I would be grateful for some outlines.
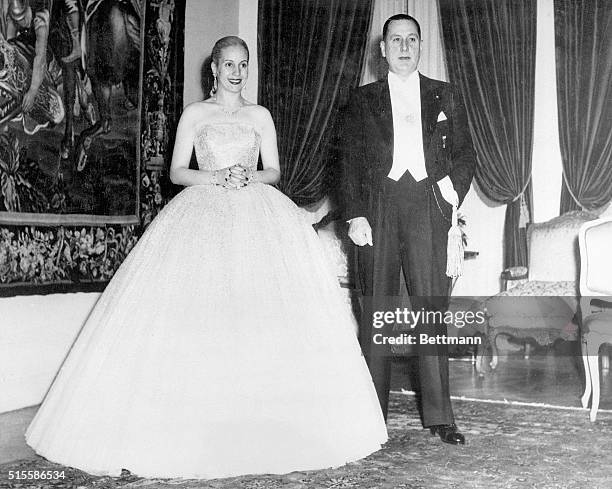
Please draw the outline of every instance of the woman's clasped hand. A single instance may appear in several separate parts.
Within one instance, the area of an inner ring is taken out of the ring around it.
[[[238,189],[243,188],[256,180],[254,178],[255,174],[253,170],[240,165],[235,165],[215,171],[215,182],[216,184],[228,189]]]

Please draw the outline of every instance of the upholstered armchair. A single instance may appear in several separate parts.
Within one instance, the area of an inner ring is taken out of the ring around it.
[[[543,223],[531,224],[528,229],[529,265],[528,270],[505,270],[501,280],[513,282],[513,286],[483,301],[488,320],[485,329],[485,342],[490,346],[492,354],[490,366],[493,370],[498,364],[497,336],[505,335],[527,342],[531,339],[543,346],[550,345],[558,339],[567,340],[578,340],[578,325],[574,319],[578,306],[578,272],[579,268],[578,233],[581,226],[586,222],[596,218],[591,212],[573,211]],[[487,344],[480,348],[477,366],[480,375],[483,375],[483,364]],[[524,279],[516,281],[517,276]],[[526,358],[529,351],[526,347]]]
[[[612,217],[588,222],[582,226],[579,233],[579,241],[581,262],[580,277],[580,305],[582,316],[582,349],[585,372],[585,392],[581,399],[583,407],[587,408],[592,393],[590,419],[593,423],[596,419],[600,396],[599,357],[600,347],[605,343],[612,343],[612,253],[611,249],[612,241]],[[602,359],[602,367],[609,366],[609,357],[605,356]]]

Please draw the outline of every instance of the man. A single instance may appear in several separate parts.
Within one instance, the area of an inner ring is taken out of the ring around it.
[[[419,23],[411,16],[398,13],[385,22],[380,48],[390,70],[386,78],[356,89],[346,109],[342,143],[342,153],[346,202],[346,217],[349,223],[349,236],[358,247],[358,277],[364,296],[372,298],[374,310],[384,304],[386,298],[398,296],[402,269],[413,310],[444,311],[448,304],[450,279],[446,275],[447,236],[454,206],[459,206],[467,193],[474,173],[475,159],[465,111],[459,96],[448,83],[430,79],[417,72],[421,51],[421,36]],[[448,384],[448,358],[445,345],[425,346],[417,344],[423,424],[447,443],[462,444],[466,441],[455,425]],[[371,318],[366,317],[360,324],[360,341],[376,387],[383,413],[387,413],[391,357],[374,352]],[[445,324],[419,324],[416,333],[445,334]]]

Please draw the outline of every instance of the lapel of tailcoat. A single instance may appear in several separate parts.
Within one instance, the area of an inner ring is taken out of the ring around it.
[[[432,137],[436,127],[438,114],[440,113],[442,106],[442,95],[435,84],[428,78],[419,73],[421,93],[421,117],[423,140],[423,145],[426,168],[428,176],[437,178],[437,173],[435,157],[435,148],[431,147]]]
[[[380,137],[379,148],[380,153],[378,170],[383,175],[387,175],[391,169],[393,160],[393,147],[394,143],[393,124],[393,119],[390,95],[388,82],[386,77],[377,82],[375,95],[371,100],[371,113],[376,115],[376,123],[380,130],[379,137]]]

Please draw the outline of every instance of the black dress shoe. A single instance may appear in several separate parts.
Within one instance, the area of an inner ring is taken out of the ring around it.
[[[465,439],[464,435],[459,432],[455,424],[446,424],[444,425],[435,425],[430,427],[430,431],[432,435],[438,435],[443,442],[456,445],[458,444],[465,445]]]

